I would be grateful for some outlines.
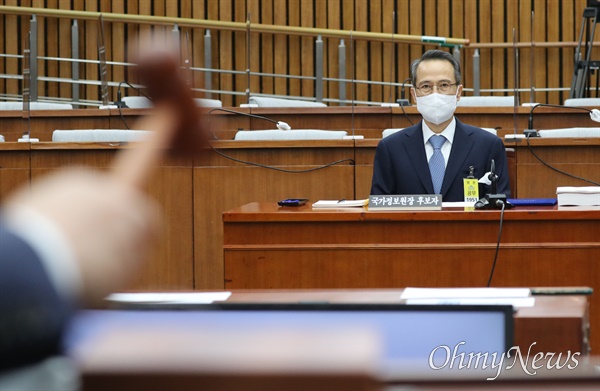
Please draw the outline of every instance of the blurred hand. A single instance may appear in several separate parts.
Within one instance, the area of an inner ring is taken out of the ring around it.
[[[84,169],[67,169],[33,181],[30,189],[26,188],[16,192],[4,205],[6,209],[24,207],[29,208],[50,220],[60,229],[67,239],[76,258],[82,280],[84,300],[89,304],[101,299],[107,294],[124,286],[132,277],[139,264],[147,258],[148,251],[153,248],[153,243],[158,236],[159,216],[157,204],[140,190],[122,183],[106,173]]]

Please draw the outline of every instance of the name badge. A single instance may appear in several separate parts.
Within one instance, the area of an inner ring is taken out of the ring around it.
[[[478,180],[474,178],[464,178],[464,201],[467,203],[475,203],[480,199],[479,195],[479,191]]]

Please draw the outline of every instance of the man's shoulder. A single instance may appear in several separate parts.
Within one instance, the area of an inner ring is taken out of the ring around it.
[[[407,138],[412,136],[421,129],[421,122],[399,130],[383,138],[382,137],[382,141],[391,142],[400,142],[407,139]]]

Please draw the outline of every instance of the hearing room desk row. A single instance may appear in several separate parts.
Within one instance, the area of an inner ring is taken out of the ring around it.
[[[164,207],[164,235],[146,269],[139,277],[135,288],[152,290],[161,289],[222,289],[225,285],[223,257],[223,236],[222,213],[250,202],[275,202],[281,199],[297,197],[315,201],[321,199],[359,199],[368,197],[374,151],[377,140],[364,140],[251,142],[247,141],[215,141],[212,145],[222,153],[237,159],[288,171],[280,171],[236,162],[210,151],[194,159],[176,158],[164,158],[151,179],[148,190]],[[116,144],[40,143],[31,144],[7,142],[0,144],[0,200],[16,187],[43,173],[65,166],[81,165],[99,168],[109,167],[119,149],[128,147]],[[535,139],[531,144],[537,155],[561,169],[600,182],[600,162],[598,155],[600,140],[596,139]],[[516,180],[513,184],[517,197],[554,197],[556,187],[562,185],[584,186],[586,183],[572,179],[549,169],[536,161],[526,145],[516,143],[511,161]],[[557,233],[574,236],[576,242],[597,242],[599,237],[597,229],[587,231],[577,224],[573,228]],[[551,222],[571,214],[562,212],[555,215],[550,213],[545,223],[536,228],[542,235],[542,242],[553,242],[542,234],[556,225]],[[437,240],[440,231],[421,232],[424,243]],[[463,241],[481,233],[471,229],[460,233]],[[486,244],[492,246],[496,240],[495,234],[487,238]],[[484,212],[466,213],[469,219]],[[584,240],[583,236],[594,234],[594,240]],[[588,213],[575,213],[573,218],[578,219]],[[335,161],[341,162],[325,168],[320,168]],[[563,285],[572,285],[576,282],[564,281]],[[556,284],[564,273],[558,273]],[[530,234],[522,238],[527,241]],[[379,238],[372,238],[378,244]]]

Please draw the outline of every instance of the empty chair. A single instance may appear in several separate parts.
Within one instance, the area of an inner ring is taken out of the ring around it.
[[[458,102],[458,107],[499,107],[514,106],[514,96],[462,96]]]
[[[565,106],[586,107],[599,107],[600,105],[600,98],[574,98],[570,99],[566,99],[564,103]]]
[[[571,128],[556,129],[540,130],[538,132],[540,137],[547,138],[586,138],[590,137],[593,138],[600,137],[600,128],[596,127],[575,127]]]
[[[73,108],[72,104],[64,103],[38,102],[29,102],[29,110],[72,110]],[[24,102],[0,102],[0,110],[23,110]]]
[[[144,140],[150,132],[146,130],[132,130],[110,129],[86,129],[82,130],[54,130],[52,137],[52,142],[132,142]]]
[[[300,100],[286,99],[266,97],[251,96],[249,99],[249,105],[255,105],[258,107],[327,107],[327,105],[323,103],[319,102],[315,102]]]
[[[151,100],[143,96],[130,96],[126,97],[123,97],[122,100],[129,108],[149,108],[153,106]],[[200,98],[194,98],[195,102],[200,106],[205,107],[222,107],[222,103],[220,100]]]
[[[235,136],[234,140],[314,140],[337,139],[342,139],[347,135],[347,131],[316,130],[307,129],[301,129],[297,130],[291,130],[287,131],[275,130],[238,131]]]

